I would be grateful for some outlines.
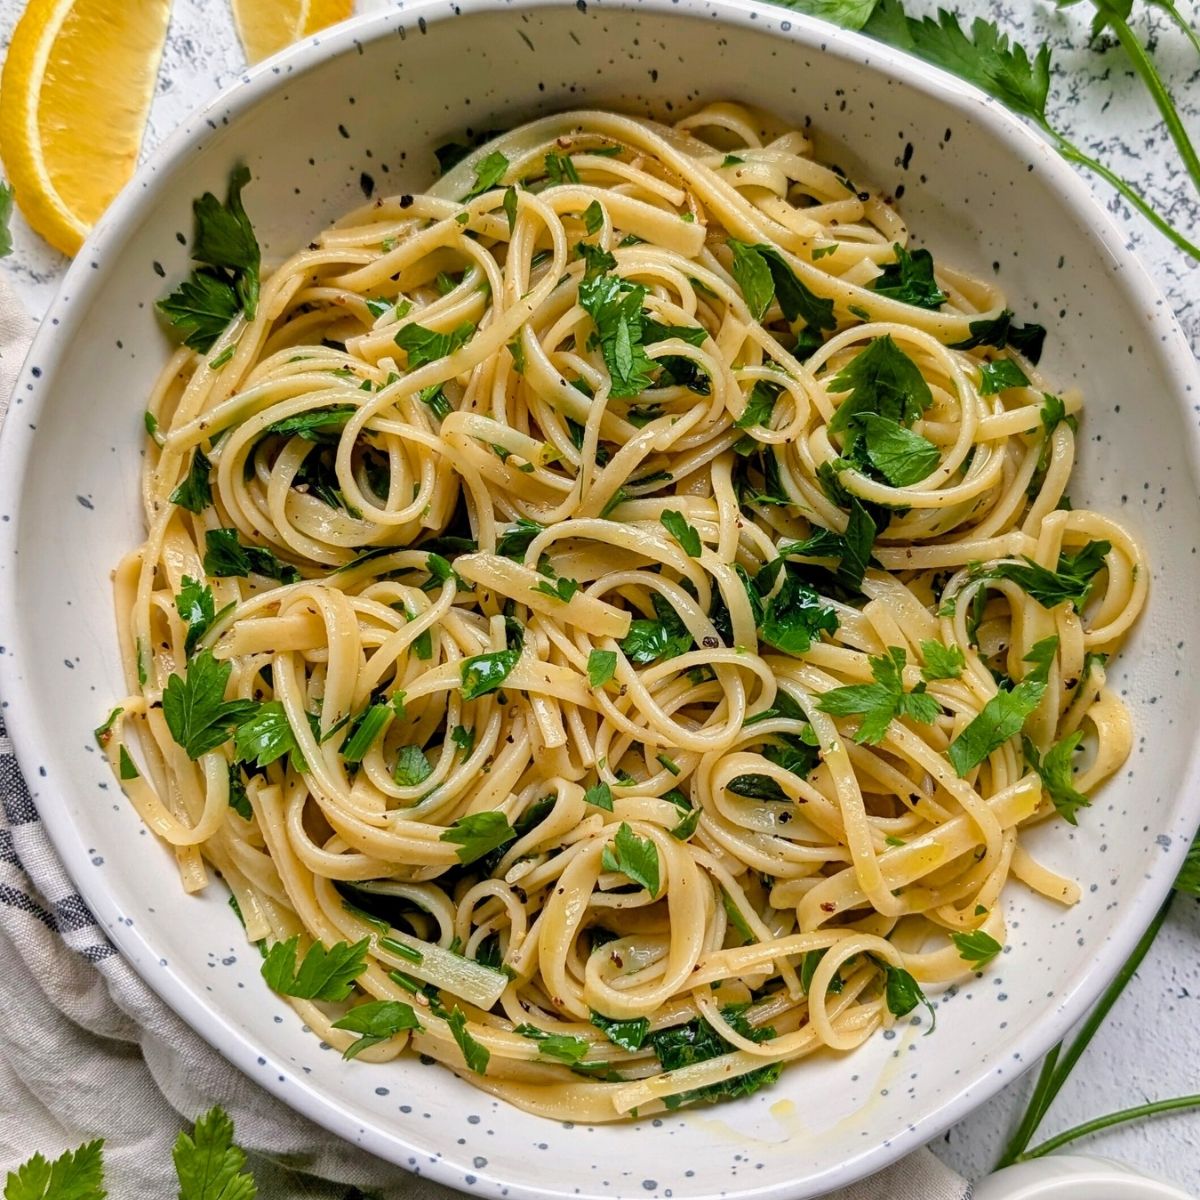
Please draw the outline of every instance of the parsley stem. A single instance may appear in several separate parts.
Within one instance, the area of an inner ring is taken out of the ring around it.
[[[1116,34],[1131,61],[1134,68],[1146,86],[1160,113],[1187,169],[1195,187],[1200,190],[1200,161],[1174,102],[1146,49],[1134,34],[1127,21],[1112,15],[1107,21]]]
[[[1040,1074],[1024,1118],[996,1166],[997,1170],[1023,1160],[1026,1155],[1026,1147],[1069,1075],[1145,957],[1167,917],[1174,895],[1173,890],[1163,903],[1132,953],[1082,1025],[1079,1032],[1061,1057],[1062,1043],[1050,1052]]]
[[[1169,1100],[1157,1101],[1118,1111],[1071,1128],[1019,1156],[1018,1161],[1026,1161],[1045,1156],[1071,1142],[1116,1125],[1155,1115],[1178,1110],[1200,1108],[1200,1095],[1190,1095]]]
[[[1200,37],[1175,6],[1172,0],[1148,0],[1151,4],[1163,10],[1176,24],[1187,38],[1195,50],[1200,54]]]
[[[1080,149],[1056,131],[1047,128],[1058,151],[1065,160],[1084,167],[1102,178],[1115,189],[1157,229],[1175,245],[1195,260],[1200,261],[1200,247],[1190,241],[1173,227],[1127,182],[1103,164]]]

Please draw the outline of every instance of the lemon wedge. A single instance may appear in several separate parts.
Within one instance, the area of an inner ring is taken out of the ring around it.
[[[353,12],[353,0],[231,0],[236,27],[248,61],[254,63],[279,51],[297,40],[348,18]]]
[[[20,209],[32,228],[61,252],[75,254],[89,230],[134,172],[153,92],[168,23],[170,0],[31,0],[15,27],[0,82],[0,155]]]

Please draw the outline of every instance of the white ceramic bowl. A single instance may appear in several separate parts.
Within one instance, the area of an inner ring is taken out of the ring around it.
[[[380,1155],[481,1194],[521,1197],[708,1196],[809,1197],[882,1167],[933,1136],[1021,1072],[1064,1033],[1119,965],[1169,886],[1200,815],[1200,782],[1190,736],[1200,704],[1200,671],[1184,669],[1195,633],[1200,573],[1195,368],[1173,318],[1084,186],[1038,139],[969,88],[871,43],[777,9],[731,0],[471,0],[418,0],[399,11],[362,19],[254,70],[178,132],[115,203],[73,265],[30,353],[4,433],[0,478],[0,678],[9,726],[44,821],[80,890],[123,954],[190,1024],[265,1087],[334,1131]],[[942,999],[933,1037],[904,1028],[845,1058],[825,1057],[791,1068],[775,1088],[732,1105],[595,1129],[559,1125],[502,1106],[445,1071],[408,1059],[382,1068],[341,1062],[266,988],[219,886],[184,898],[170,857],[142,828],[93,747],[91,732],[120,688],[108,579],[113,563],[141,537],[138,495],[143,400],[169,348],[152,303],[186,268],[191,199],[205,189],[222,190],[232,163],[247,160],[255,177],[246,199],[268,259],[279,259],[359,200],[368,175],[383,192],[425,187],[433,174],[432,147],[467,128],[488,129],[572,105],[618,104],[636,112],[677,113],[702,99],[730,96],[814,122],[830,158],[897,194],[916,234],[949,262],[997,272],[1019,314],[1050,326],[1046,367],[1053,378],[1081,384],[1089,398],[1074,496],[1119,513],[1147,538],[1154,576],[1151,606],[1116,673],[1139,734],[1131,761],[1074,830],[1058,822],[1029,837],[1046,860],[1084,881],[1084,901],[1066,912],[1014,888],[1007,901],[1013,945],[985,978]]]
[[[1010,1167],[976,1185],[971,1200],[1194,1200],[1189,1194],[1164,1181],[1145,1176],[1122,1164],[1089,1156],[1051,1156]]]

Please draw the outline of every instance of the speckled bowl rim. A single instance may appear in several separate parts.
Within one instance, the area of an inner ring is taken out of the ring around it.
[[[22,487],[41,406],[52,390],[59,357],[68,352],[94,295],[106,283],[105,257],[115,257],[157,199],[159,178],[183,166],[195,150],[197,134],[205,135],[224,119],[239,119],[269,93],[291,86],[316,65],[414,25],[489,12],[578,7],[694,16],[761,30],[805,48],[877,71],[982,124],[1052,180],[1064,204],[1113,270],[1115,284],[1129,299],[1182,409],[1188,390],[1200,395],[1200,372],[1178,323],[1129,245],[1087,185],[1042,139],[982,92],[936,69],[864,37],[784,9],[742,0],[471,0],[469,9],[446,0],[402,0],[402,8],[353,19],[254,67],[201,108],[155,151],[103,216],[69,269],[37,333],[16,385],[32,381],[31,363],[41,365],[39,384],[25,400],[20,421],[8,420],[0,438],[0,507],[13,517],[0,525],[0,561],[14,562],[19,540]],[[101,874],[89,870],[85,849],[65,807],[47,805],[39,812],[51,840],[95,917],[149,986],[230,1062],[300,1113],[349,1142],[403,1167],[410,1153],[427,1149],[389,1129],[360,1121],[314,1087],[301,1071],[283,1063],[266,1079],[256,1065],[261,1051],[210,999],[191,989],[169,969],[144,969],[160,956],[139,925],[124,922]],[[853,1158],[792,1183],[727,1188],[718,1195],[757,1200],[790,1200],[801,1187],[806,1195],[842,1187],[884,1168],[932,1139],[1013,1081],[1011,1046],[1002,1065],[987,1057],[953,1095],[899,1129],[881,1130],[876,1142]],[[1080,1018],[1123,963],[1173,883],[1189,843],[1177,837],[1153,865],[1133,900],[1120,914],[1090,962],[1042,1018],[1032,1023],[1017,1047],[1019,1061],[1034,1065]],[[0,571],[0,641],[16,651],[0,657],[0,693],[9,703],[4,715],[19,763],[52,763],[64,753],[48,729],[40,729],[32,689],[19,676],[24,638],[16,606],[18,570]],[[478,1170],[471,1190],[500,1190],[517,1200],[577,1197],[566,1179],[533,1187]],[[1189,757],[1183,786],[1172,812],[1200,825],[1200,742]],[[467,1188],[467,1172],[440,1158],[422,1162],[422,1175],[454,1187]],[[1185,420],[1192,477],[1200,480],[1200,434]]]

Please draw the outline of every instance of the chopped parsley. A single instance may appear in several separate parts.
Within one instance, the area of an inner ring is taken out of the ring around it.
[[[1022,734],[1022,744],[1025,761],[1040,777],[1044,789],[1059,815],[1072,825],[1076,825],[1078,809],[1090,806],[1090,799],[1075,788],[1072,761],[1082,739],[1082,731],[1076,731],[1053,745],[1043,756],[1029,737]]]
[[[1058,637],[1050,637],[1036,644],[1024,660],[1036,664],[1035,668],[1019,683],[1008,689],[1002,687],[986,704],[980,712],[950,744],[947,753],[959,776],[964,777],[995,750],[1021,731],[1027,719],[1039,705],[1047,687],[1049,667],[1057,648]]]
[[[172,674],[168,679],[162,698],[163,714],[172,737],[193,760],[227,741],[235,728],[251,718],[259,707],[254,700],[225,700],[225,693],[232,671],[232,662],[218,662],[209,650],[203,650],[190,661],[185,675]]]
[[[465,659],[460,666],[461,688],[464,700],[472,700],[499,689],[515,666],[520,656],[520,648],[510,648],[505,650],[487,653]]]
[[[974,965],[979,971],[1001,952],[1002,946],[997,940],[983,930],[976,930],[969,932],[956,932],[951,935],[951,939],[963,960]]]
[[[212,494],[210,482],[211,462],[199,448],[194,451],[188,474],[172,492],[169,501],[193,513],[199,513],[212,504]]]
[[[893,247],[897,262],[885,266],[881,275],[874,281],[873,288],[877,294],[925,309],[936,310],[948,299],[937,284],[934,274],[934,262],[929,250],[921,249],[910,252],[897,242]]]
[[[295,935],[286,941],[273,944],[266,953],[261,972],[268,985],[279,994],[308,999],[327,1001],[340,1001],[348,998],[354,981],[365,969],[369,938],[364,938],[353,944],[339,942],[327,949],[319,940],[310,945],[298,969],[296,963],[300,935]]]
[[[504,813],[493,810],[485,810],[459,818],[440,835],[439,841],[454,843],[457,847],[456,854],[463,865],[469,864],[514,840],[516,833]]]
[[[224,205],[209,191],[193,202],[195,224],[191,256],[198,265],[176,291],[157,303],[172,327],[183,333],[186,346],[204,353],[209,350],[232,319],[242,311],[249,320],[255,316],[259,292],[260,248],[241,200],[242,189],[250,181],[250,171],[242,164],[232,171]]]
[[[875,683],[844,686],[831,690],[821,695],[818,705],[821,711],[837,716],[859,715],[862,719],[854,737],[855,742],[876,744],[882,741],[892,720],[904,717],[923,723],[932,723],[940,713],[940,706],[935,698],[926,694],[926,684],[922,681],[911,691],[905,692],[902,679],[907,656],[903,647],[889,646],[881,657],[871,656],[868,661]]]
[[[612,842],[604,847],[601,862],[602,868],[606,871],[622,873],[634,883],[646,889],[651,897],[657,896],[660,885],[660,866],[657,848],[650,838],[639,838],[626,821],[622,822]]]
[[[343,1053],[343,1059],[352,1059],[364,1050],[404,1031],[419,1031],[423,1029],[412,1006],[404,1002],[379,1000],[358,1005],[332,1024],[334,1028],[356,1033],[360,1035]]]

